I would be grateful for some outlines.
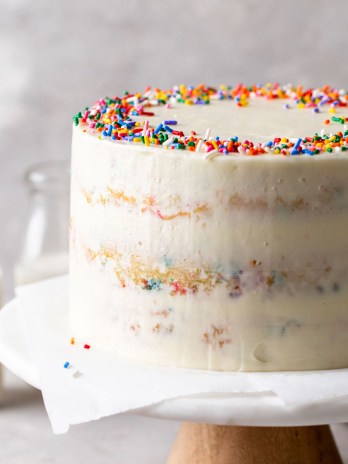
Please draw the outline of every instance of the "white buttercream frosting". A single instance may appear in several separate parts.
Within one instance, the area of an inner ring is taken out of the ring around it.
[[[141,144],[113,141],[81,124],[74,128],[72,168],[71,227],[71,322],[75,338],[112,351],[116,355],[146,363],[223,370],[256,370],[321,369],[348,366],[348,355],[345,348],[348,341],[346,301],[348,296],[348,156],[344,153],[324,153],[319,156],[221,156],[209,161],[200,152],[184,150],[163,150]],[[334,125],[340,131],[341,124],[325,126],[328,108],[315,114],[311,109],[284,108],[284,100],[250,99],[249,105],[242,108],[227,100],[214,100],[208,105],[189,105],[173,103],[171,108],[155,106],[155,116],[148,118],[154,127],[164,120],[178,120],[175,129],[189,135],[191,129],[203,138],[208,127],[212,136],[224,139],[235,136],[261,143],[278,136],[291,138],[310,136],[324,128],[328,134]],[[346,108],[336,108],[337,117],[347,117]],[[145,119],[134,116],[135,121]]]

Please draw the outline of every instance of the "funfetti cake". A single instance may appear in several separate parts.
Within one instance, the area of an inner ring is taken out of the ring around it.
[[[197,87],[175,87],[168,91],[146,89],[145,93],[102,99],[74,117],[72,158],[71,235],[71,328],[77,340],[114,352],[115,356],[146,364],[235,371],[303,370],[348,367],[348,167],[347,92],[326,87],[319,89],[272,85],[211,88],[202,85]]]

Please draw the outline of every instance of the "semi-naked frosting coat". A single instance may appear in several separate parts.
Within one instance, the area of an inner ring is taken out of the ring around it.
[[[74,336],[85,343],[112,351],[119,357],[143,363],[205,369],[256,371],[320,369],[348,367],[348,155],[343,151],[324,152],[316,156],[287,156],[272,154],[249,156],[237,153],[205,160],[205,151],[172,150],[140,143],[113,141],[82,123],[74,127],[72,155],[71,230],[71,325]],[[324,120],[332,118],[327,108],[316,113],[308,109],[284,109],[284,101],[254,98],[243,108],[228,100],[214,100],[207,106],[171,102],[170,107],[155,106],[149,121],[155,127],[164,120],[178,121],[174,129],[188,135],[192,129],[203,139],[208,127],[213,138],[227,139],[234,136],[264,144],[278,136],[291,140],[319,133],[324,127],[328,136],[341,130],[340,124],[325,126]],[[348,116],[346,107],[336,107],[336,118]],[[133,121],[144,122],[144,116],[133,116]]]

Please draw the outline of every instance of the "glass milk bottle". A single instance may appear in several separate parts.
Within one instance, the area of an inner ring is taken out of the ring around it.
[[[31,203],[27,225],[24,235],[24,241],[21,255],[15,269],[15,286],[26,284],[67,273],[68,269],[68,234],[69,212],[70,166],[68,161],[61,161],[48,161],[33,166],[26,172],[25,180],[29,189]]]

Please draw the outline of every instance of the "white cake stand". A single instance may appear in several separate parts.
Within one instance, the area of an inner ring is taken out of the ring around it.
[[[182,425],[168,459],[167,464],[318,464],[334,464],[342,462],[327,424],[347,421],[348,413],[348,403],[346,399],[342,401],[324,401],[314,406],[310,404],[297,409],[289,408],[275,395],[265,392],[218,395],[203,395],[167,400],[158,404],[135,410],[134,413],[153,417],[182,420]],[[29,344],[25,330],[20,329],[18,325],[18,315],[14,301],[6,307],[6,330],[1,330],[0,343],[1,362],[18,376],[36,388],[40,388],[40,382],[36,367],[31,357]]]

